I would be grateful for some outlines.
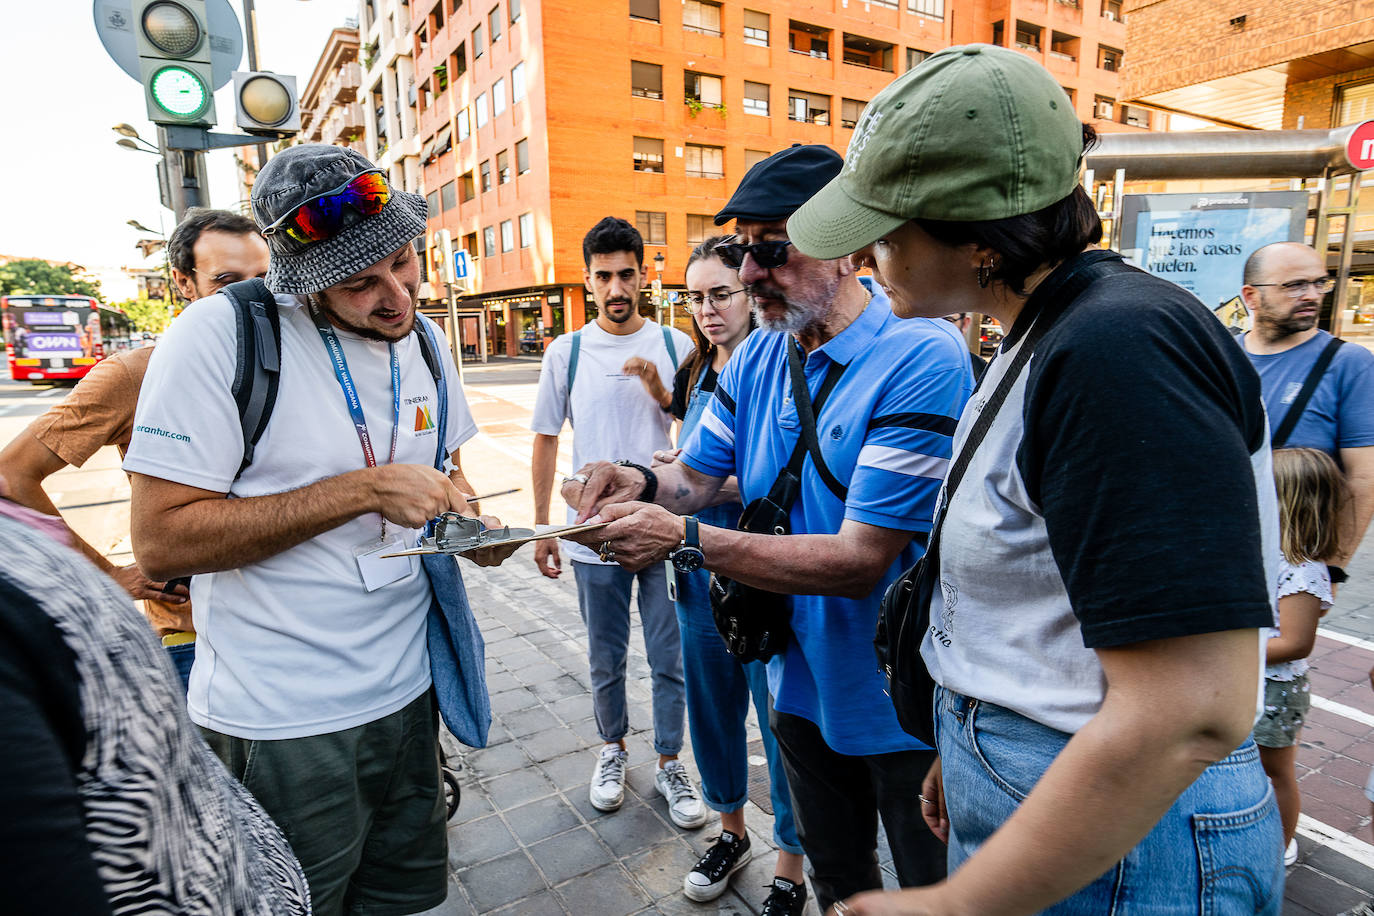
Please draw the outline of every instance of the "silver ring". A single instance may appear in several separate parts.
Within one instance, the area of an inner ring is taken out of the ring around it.
[[[924,796],[925,795],[918,794],[919,801],[923,804],[933,804],[932,800]]]
[[[606,540],[601,543],[598,553],[600,558],[603,563],[609,563],[613,561],[615,556],[615,552],[611,547],[610,541]]]
[[[584,486],[588,483],[588,479],[587,475],[581,473],[577,473],[564,478],[563,483],[574,482]]]
[[[852,912],[844,901],[840,900],[835,902],[832,907],[836,916],[841,916]]]

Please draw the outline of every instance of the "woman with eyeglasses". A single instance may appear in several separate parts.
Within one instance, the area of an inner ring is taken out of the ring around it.
[[[764,748],[769,767],[774,820],[774,841],[780,847],[774,882],[762,912],[771,916],[791,916],[804,903],[802,853],[792,818],[790,793],[772,734],[768,728],[766,667],[761,661],[742,665],[729,653],[715,627],[708,595],[709,573],[703,569],[690,573],[676,572],[676,595],[693,751],[706,804],[721,815],[721,834],[684,880],[684,894],[698,903],[723,895],[732,874],[748,863],[752,856],[743,810],[749,787],[745,721],[751,696],[762,727]],[[726,266],[715,249],[728,237],[716,236],[703,241],[691,254],[686,271],[687,298],[697,349],[675,374],[671,410],[682,423],[678,441],[683,441],[699,421],[730,356],[756,326],[746,293],[735,270]],[[704,524],[734,529],[743,508],[737,500],[700,511],[696,517]],[[675,451],[656,454],[656,465],[676,459]]]

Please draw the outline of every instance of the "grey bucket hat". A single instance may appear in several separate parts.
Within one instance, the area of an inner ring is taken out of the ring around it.
[[[381,212],[349,225],[332,238],[314,244],[300,252],[281,251],[269,238],[270,262],[266,283],[273,292],[284,294],[307,294],[326,289],[373,265],[426,232],[427,205],[422,196],[393,188],[391,199]],[[350,149],[322,144],[292,146],[271,158],[258,174],[252,193],[253,216],[260,229],[265,228],[313,197],[332,191],[362,172],[376,168],[367,158]]]

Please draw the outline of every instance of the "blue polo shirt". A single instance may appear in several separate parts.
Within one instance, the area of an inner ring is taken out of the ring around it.
[[[929,531],[938,492],[949,465],[953,432],[973,384],[969,353],[956,328],[947,320],[897,319],[879,291],[863,313],[841,333],[808,355],[803,368],[813,400],[833,361],[847,366],[816,422],[821,451],[832,474],[849,489],[843,502],[823,482],[809,458],[804,463],[800,494],[790,511],[793,533],[836,533],[845,519],[914,533]],[[922,549],[913,542],[901,554],[866,599],[805,595],[791,596],[794,640],[769,663],[769,685],[776,709],[814,721],[833,750],[849,755],[871,755],[925,747],[900,728],[875,659],[872,643],[880,600],[889,583],[919,558]],[[737,476],[744,503],[766,495],[800,437],[800,422],[791,395],[786,349],[792,335],[757,330],[735,351],[700,422],[685,443],[682,457],[692,468],[714,477]]]
[[[1336,353],[1286,443],[1286,447],[1311,447],[1325,452],[1339,460],[1339,449],[1374,446],[1374,354],[1359,344],[1347,342]],[[1332,338],[1327,331],[1319,331],[1314,337],[1298,346],[1276,354],[1246,354],[1260,377],[1264,402],[1271,430],[1277,430],[1321,352]]]

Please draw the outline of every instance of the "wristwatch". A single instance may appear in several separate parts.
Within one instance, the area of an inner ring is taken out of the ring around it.
[[[613,463],[618,466],[632,468],[644,475],[645,485],[638,498],[641,502],[653,502],[658,486],[657,476],[648,468],[625,459],[621,459]]]
[[[698,519],[687,515],[684,519],[684,536],[678,547],[672,550],[668,557],[674,568],[679,572],[689,573],[701,569],[705,562],[705,556],[700,546],[698,526]]]

